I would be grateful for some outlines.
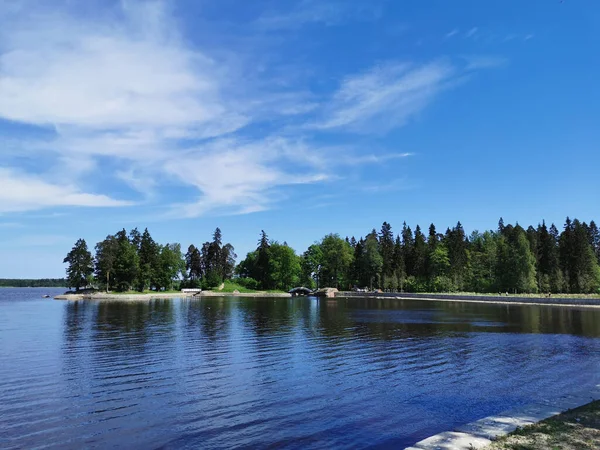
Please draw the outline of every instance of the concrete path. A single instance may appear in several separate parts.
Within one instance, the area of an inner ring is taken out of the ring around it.
[[[543,401],[520,408],[503,412],[497,415],[488,417],[459,427],[455,430],[434,435],[411,446],[406,450],[466,450],[483,449],[494,440],[513,431],[517,428],[533,424],[568,410],[584,405],[600,398],[600,383],[590,390],[581,391],[570,394],[566,394],[551,400]]]

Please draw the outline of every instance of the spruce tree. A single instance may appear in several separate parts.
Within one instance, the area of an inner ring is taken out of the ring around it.
[[[406,278],[406,270],[404,258],[404,252],[400,236],[397,234],[394,246],[393,266],[396,282],[396,289],[403,291]]]
[[[379,283],[384,262],[379,250],[379,245],[376,231],[374,229],[370,234],[366,236],[364,247],[364,266],[371,290],[375,287],[381,287]]]
[[[600,232],[595,222],[592,220],[589,225],[589,237],[590,243],[598,261],[600,264]]]
[[[419,225],[417,225],[415,230],[414,239],[413,253],[412,257],[412,261],[414,265],[414,276],[425,282],[426,275],[427,245],[424,234],[423,234]]]
[[[141,236],[137,250],[139,262],[139,270],[136,281],[138,291],[143,291],[151,286],[156,277],[160,276],[160,266],[159,262],[160,248],[158,244],[152,238],[147,228],[146,228]],[[130,239],[133,247],[136,248],[136,241]]]
[[[453,281],[457,289],[462,290],[467,277],[468,261],[468,245],[462,224],[459,221],[456,226],[446,235],[445,240],[448,249],[450,261],[450,270]]]
[[[379,236],[379,246],[382,259],[382,269],[381,278],[382,283],[381,287],[388,288],[394,274],[393,260],[394,254],[394,235],[390,224],[386,222],[383,222]]]
[[[270,245],[268,237],[264,230],[261,230],[261,236],[258,244],[257,251],[258,254],[255,268],[255,272],[253,278],[257,280],[263,289],[269,289],[269,249]]]
[[[402,238],[402,254],[405,266],[406,276],[415,276],[415,267],[413,258],[414,254],[413,247],[414,249],[414,240],[412,231],[410,227],[404,222],[401,234]]]

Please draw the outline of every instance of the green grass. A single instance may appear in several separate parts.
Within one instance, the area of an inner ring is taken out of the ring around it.
[[[216,288],[211,290],[215,291],[217,291],[225,293],[231,293],[237,290],[241,293],[249,293],[258,292],[244,287],[230,280],[226,280],[224,283],[224,288],[220,291]]]
[[[565,450],[586,449],[600,449],[600,401],[595,401],[586,405],[565,412],[561,414],[535,424],[518,429],[492,443],[486,450],[534,450],[557,449]]]
[[[285,293],[285,291],[277,290],[255,290],[249,289],[231,280],[226,280],[224,283],[224,288],[221,290],[216,289],[218,288],[210,289],[215,292],[232,293],[237,290],[240,293]]]

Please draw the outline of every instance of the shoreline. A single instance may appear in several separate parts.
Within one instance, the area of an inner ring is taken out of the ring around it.
[[[335,294],[335,298],[349,299],[356,298],[368,298],[384,300],[412,300],[435,301],[456,302],[490,304],[552,306],[582,307],[591,308],[596,308],[600,307],[600,298],[554,297],[530,297],[512,296],[474,295],[448,294],[429,294],[407,293],[362,293],[342,291]]]
[[[120,294],[103,293],[83,294],[64,294],[55,296],[53,300],[65,300],[69,301],[88,300],[126,300],[128,301],[135,300],[167,299],[188,298],[186,299],[205,297],[261,297],[284,298],[291,298],[291,294],[287,293],[271,293],[263,292],[241,293],[236,293],[213,291],[205,291],[196,294],[192,294],[180,292],[170,293],[162,293]]]
[[[564,394],[557,398],[548,400],[543,400],[515,409],[501,412],[467,424],[456,427],[453,431],[448,431],[437,434],[422,440],[405,449],[406,450],[462,449],[467,450],[479,449],[484,450],[497,439],[525,426],[532,425],[600,399],[600,383],[593,388],[568,394]]]

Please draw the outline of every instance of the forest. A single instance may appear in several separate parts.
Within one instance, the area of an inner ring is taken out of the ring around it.
[[[567,218],[561,232],[553,223],[548,227],[545,222],[525,228],[518,224],[506,226],[501,218],[496,229],[483,232],[474,231],[467,236],[461,223],[440,233],[432,223],[425,234],[418,224],[414,230],[404,222],[399,233],[394,233],[390,224],[384,221],[379,231],[374,229],[363,237],[342,237],[338,234],[328,234],[298,255],[287,243],[270,240],[265,231],[261,232],[256,248],[236,265],[236,256],[232,244],[223,244],[220,229],[216,229],[211,240],[198,247],[190,245],[184,255],[179,244],[157,244],[146,229],[142,234],[136,228],[129,233],[123,230],[95,245],[95,257],[88,250],[84,239],[79,239],[65,259],[69,287],[79,288],[94,285],[109,290],[165,290],[184,287],[213,288],[229,278],[247,289],[264,290],[285,290],[302,285],[308,287],[335,287],[341,290],[359,288],[412,292],[551,293],[600,293],[600,233],[594,221],[587,223]]]
[[[68,284],[64,278],[58,279],[51,279],[45,278],[47,279],[0,279],[0,287],[64,287]]]

